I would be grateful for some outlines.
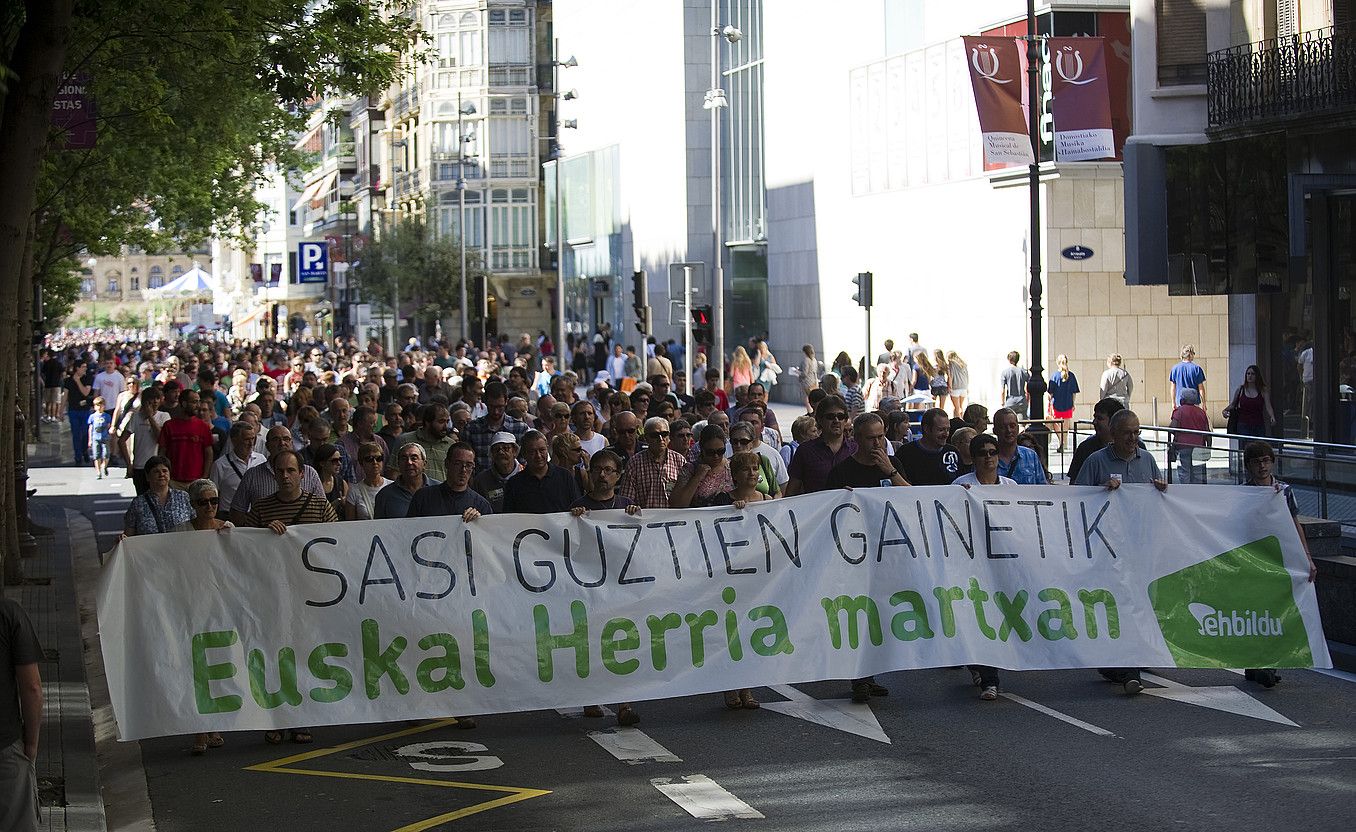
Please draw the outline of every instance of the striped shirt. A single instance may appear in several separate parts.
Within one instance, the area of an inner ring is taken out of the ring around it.
[[[249,525],[256,528],[264,528],[274,521],[280,521],[289,526],[301,524],[337,522],[338,518],[331,503],[323,497],[302,490],[299,498],[290,502],[284,501],[275,493],[255,500],[248,515]]]

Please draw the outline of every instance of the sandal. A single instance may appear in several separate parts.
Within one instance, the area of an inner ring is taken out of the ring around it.
[[[736,690],[731,690],[724,693],[724,697],[725,705],[728,709],[737,710],[743,707],[740,696],[740,692]]]
[[[598,705],[588,705],[583,708],[582,715],[588,718],[601,718],[605,716],[603,708]]]
[[[225,744],[224,737],[218,732],[208,732],[206,743],[208,748],[222,748]]]
[[[619,706],[617,712],[617,720],[619,725],[625,727],[639,724],[640,718],[636,710],[628,703]]]
[[[272,745],[280,745],[284,740],[284,736],[282,731],[278,730],[266,731],[264,737],[266,743]]]
[[[207,734],[197,734],[191,748],[191,754],[194,756],[201,756],[205,754],[207,750]]]
[[[293,743],[300,744],[308,744],[313,742],[312,734],[307,729],[291,730],[291,738]]]
[[[747,709],[760,709],[760,703],[754,697],[750,689],[743,689],[739,691],[739,698],[742,708]]]

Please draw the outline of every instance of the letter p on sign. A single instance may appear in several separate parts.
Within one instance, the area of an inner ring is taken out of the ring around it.
[[[328,255],[327,244],[323,242],[303,242],[298,245],[298,283],[326,283],[328,279]]]

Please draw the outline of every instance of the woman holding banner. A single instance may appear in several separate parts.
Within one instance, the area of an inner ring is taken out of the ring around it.
[[[969,441],[969,451],[974,467],[972,472],[959,476],[953,483],[968,489],[976,485],[1017,485],[1015,481],[998,473],[998,442],[995,436],[986,433],[976,435]],[[968,665],[972,681],[980,690],[980,700],[993,701],[997,699],[999,694],[999,673],[996,667],[978,665]]]
[[[189,484],[187,491],[188,499],[194,510],[193,517],[174,527],[171,531],[178,532],[203,531],[207,530],[222,531],[234,527],[229,521],[218,519],[217,514],[220,502],[218,488],[211,479],[198,479]],[[225,743],[219,731],[196,734],[190,752],[195,756],[200,756],[206,753],[208,748],[221,748]]]
[[[776,499],[760,490],[760,481],[763,477],[763,462],[760,454],[753,451],[744,451],[733,454],[728,465],[734,486],[729,490],[711,497],[706,504],[714,506],[729,505],[741,511],[750,503]],[[723,698],[728,709],[758,709],[761,705],[754,697],[750,689],[726,690]]]
[[[124,516],[124,536],[173,532],[177,526],[193,517],[194,513],[186,492],[170,488],[170,461],[162,455],[154,455],[147,460],[143,469],[148,484],[147,491],[133,499]]]

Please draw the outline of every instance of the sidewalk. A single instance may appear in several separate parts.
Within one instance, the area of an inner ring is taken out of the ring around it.
[[[100,789],[90,700],[86,682],[81,625],[73,578],[71,525],[65,509],[47,504],[40,498],[29,502],[31,521],[51,531],[38,536],[35,555],[22,559],[23,584],[3,588],[6,596],[19,602],[30,615],[46,657],[40,666],[44,692],[44,719],[40,737],[37,767],[44,830],[103,830],[107,828]],[[69,433],[50,423],[43,425],[43,442],[31,449],[30,466],[59,464],[70,457]]]

